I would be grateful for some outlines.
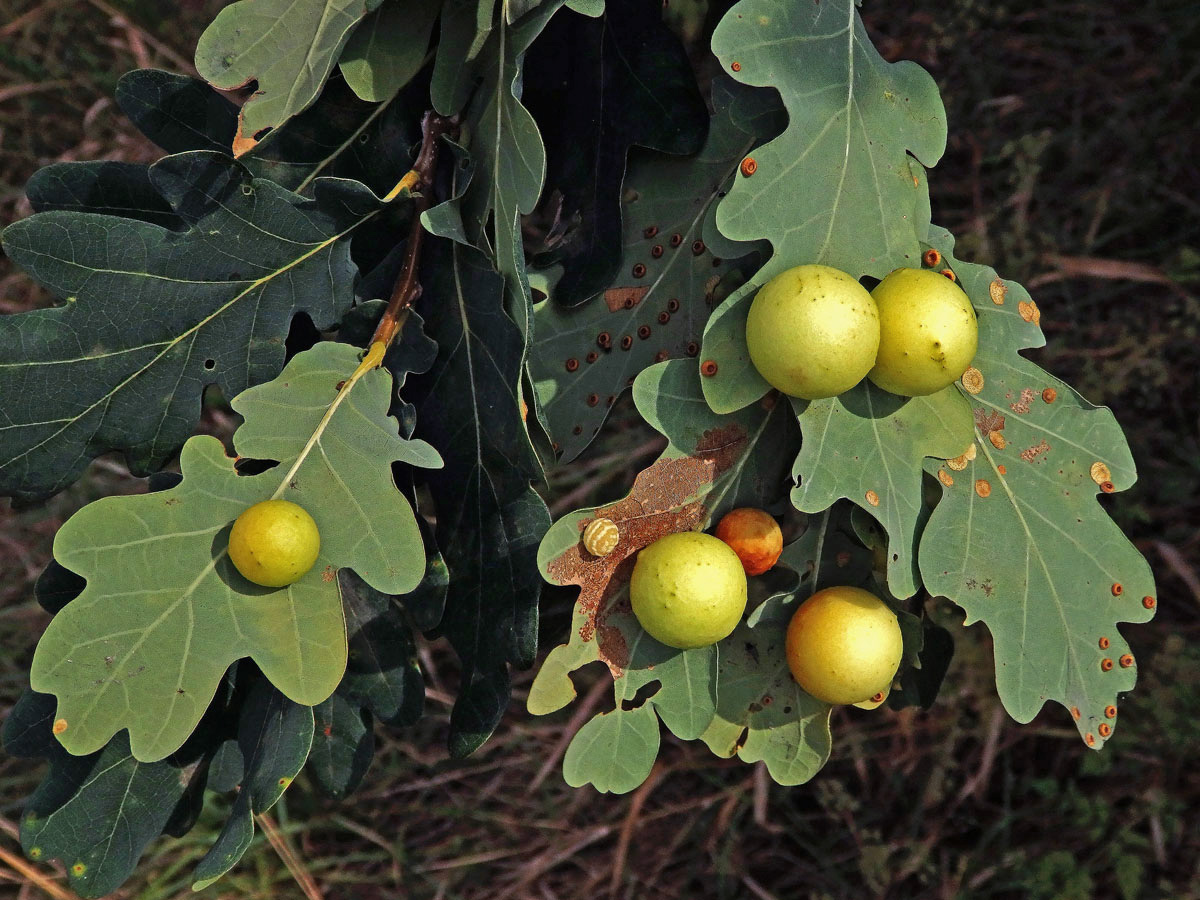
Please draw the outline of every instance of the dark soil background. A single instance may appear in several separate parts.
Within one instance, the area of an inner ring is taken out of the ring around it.
[[[958,234],[961,257],[988,263],[1031,288],[1049,341],[1035,359],[1117,413],[1134,449],[1141,476],[1133,490],[1109,498],[1109,509],[1151,561],[1159,581],[1159,614],[1150,625],[1126,629],[1142,673],[1136,690],[1121,706],[1122,726],[1102,754],[1085,749],[1062,708],[1052,705],[1027,726],[1009,720],[995,697],[987,630],[958,628],[956,657],[937,705],[929,713],[836,710],[834,757],[809,785],[777,787],[761,771],[666,737],[658,766],[642,789],[621,798],[565,787],[557,768],[568,739],[586,718],[574,708],[541,720],[522,712],[528,673],[518,675],[516,699],[495,738],[467,762],[446,761],[444,735],[454,674],[452,656],[438,642],[423,647],[431,713],[413,730],[379,734],[379,752],[362,790],[347,802],[329,801],[301,777],[275,809],[239,868],[201,895],[210,898],[628,898],[1017,898],[1035,900],[1200,898],[1200,627],[1200,131],[1200,7],[1180,2],[1031,4],[977,0],[872,0],[863,13],[884,56],[917,60],[937,78],[950,116],[950,148],[931,176],[935,220]],[[111,96],[120,73],[142,65],[189,71],[192,47],[221,0],[0,0],[0,223],[29,214],[21,188],[36,168],[58,160],[105,158],[150,161],[158,155],[119,114]],[[116,459],[97,460],[83,481],[45,506],[16,512],[0,500],[0,717],[23,689],[34,643],[47,621],[30,594],[58,526],[77,508],[103,494],[141,490]],[[657,445],[625,404],[587,455],[555,473],[551,498],[570,496],[557,513],[596,497],[619,497]],[[0,898],[72,897],[61,874],[21,863],[16,824],[23,800],[42,774],[26,762],[0,756]],[[187,839],[155,843],[120,898],[151,900],[189,896],[189,872],[220,826],[222,809],[212,808]],[[0,314],[49,302],[0,256]],[[564,634],[571,597],[552,594],[544,615],[547,648]],[[685,35],[703,18],[704,0],[671,0],[671,15]],[[597,674],[585,672],[581,704],[596,710],[610,701]],[[204,426],[221,432],[229,419],[215,406]]]

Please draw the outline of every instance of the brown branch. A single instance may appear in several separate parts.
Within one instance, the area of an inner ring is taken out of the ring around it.
[[[430,110],[425,115],[422,122],[423,139],[421,148],[411,170],[401,183],[400,188],[407,188],[415,198],[415,206],[401,273],[396,282],[387,307],[371,340],[371,344],[382,342],[386,345],[399,333],[408,311],[418,298],[421,290],[417,278],[424,231],[421,221],[422,214],[430,207],[432,196],[432,182],[436,169],[439,140],[442,135],[451,132],[457,124],[455,119],[443,117]]]

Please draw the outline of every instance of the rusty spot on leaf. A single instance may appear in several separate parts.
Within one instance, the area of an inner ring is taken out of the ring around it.
[[[1112,477],[1108,466],[1102,462],[1096,461],[1090,466],[1089,473],[1093,481],[1098,485],[1100,485],[1107,481],[1111,481]]]
[[[1085,736],[1085,741],[1089,747],[1094,746],[1095,744],[1095,738],[1093,734],[1089,732]]]
[[[1047,442],[1043,439],[1037,444],[1032,446],[1021,452],[1020,456],[1022,460],[1030,463],[1034,463],[1040,455],[1047,453],[1051,448]]]
[[[1010,408],[1015,412],[1022,414],[1028,413],[1032,402],[1036,395],[1035,391],[1029,388],[1024,388],[1021,392],[1019,401],[1015,403],[1010,404]]]
[[[1081,716],[1080,711],[1077,706],[1072,706],[1070,710],[1072,716],[1075,720],[1079,720]]]
[[[1001,464],[997,466],[997,470],[998,474],[1002,475],[1002,476],[1007,474],[1007,470],[1005,465]]]
[[[1047,388],[1042,391],[1041,395],[1044,402],[1048,404],[1055,402],[1057,395],[1055,388]]]
[[[980,370],[973,367],[968,367],[961,377],[961,381],[965,390],[969,393],[973,395],[980,393],[984,386],[984,378]]]
[[[988,410],[983,408],[976,408],[974,411],[974,417],[977,429],[982,433],[986,434],[992,431],[1002,431],[1005,427],[1005,417],[997,412]],[[969,456],[968,460],[975,457]]]
[[[978,479],[975,483],[975,492],[982,498],[986,498],[990,496],[991,490],[991,485],[986,479]]]
[[[942,484],[950,488],[954,483],[954,479],[952,475],[944,469],[938,469],[938,477]]]
[[[875,507],[879,506],[880,499],[877,493],[873,490],[868,490],[865,495],[866,502],[872,506]]]
[[[631,286],[627,287],[616,287],[606,290],[604,294],[605,303],[611,313],[625,309],[629,309],[641,302],[649,290],[648,286]]]
[[[580,586],[577,608],[587,618],[578,631],[584,641],[596,640],[600,657],[617,678],[628,664],[628,647],[620,629],[606,621],[612,612],[628,610],[628,600],[614,601],[630,577],[636,552],[665,534],[695,530],[707,517],[707,508],[699,501],[687,501],[741,457],[747,437],[743,428],[733,425],[705,433],[698,454],[686,458],[662,458],[636,476],[631,493],[624,499],[596,509],[593,517],[578,522],[581,531],[596,518],[609,519],[620,532],[620,542],[608,556],[593,557],[578,540],[546,566],[548,575],[559,584]]]
[[[59,718],[53,723],[52,730],[52,734],[59,735],[66,731],[68,727],[68,721],[64,718]]]
[[[1003,305],[1007,294],[1007,286],[1001,279],[994,279],[989,286],[989,294],[994,305]]]
[[[1018,311],[1023,320],[1040,326],[1040,310],[1034,301],[1021,301],[1018,305]]]

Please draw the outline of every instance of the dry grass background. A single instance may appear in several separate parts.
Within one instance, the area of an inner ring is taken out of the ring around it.
[[[1193,120],[1200,103],[1200,16],[1184,2],[1031,4],[876,0],[863,11],[884,55],[921,61],[942,85],[953,133],[947,155],[932,174],[935,219],[960,235],[961,255],[989,262],[1035,291],[1050,342],[1037,360],[1115,410],[1128,431],[1142,475],[1135,489],[1110,499],[1113,513],[1149,557],[1159,578],[1160,613],[1152,624],[1128,630],[1143,676],[1122,709],[1122,728],[1101,755],[1087,751],[1057,706],[1023,727],[1006,718],[995,697],[987,631],[958,628],[952,608],[936,610],[955,630],[958,651],[937,706],[929,713],[836,710],[834,758],[810,784],[789,790],[771,784],[760,769],[715,759],[702,748],[666,738],[659,763],[644,786],[625,798],[567,788],[557,770],[566,742],[585,717],[573,708],[542,720],[522,713],[529,673],[518,674],[515,702],[495,738],[467,762],[449,762],[442,748],[455,675],[452,656],[436,642],[422,649],[429,678],[429,715],[413,729],[380,734],[379,752],[362,790],[346,802],[324,799],[303,777],[294,784],[237,870],[201,895],[208,898],[488,898],[1031,898],[1037,900],[1200,898],[1200,649],[1200,302],[1200,143]],[[154,159],[155,151],[124,121],[110,98],[119,74],[140,65],[187,70],[192,46],[221,0],[0,0],[0,223],[28,214],[21,186],[37,167],[61,159]],[[140,489],[115,459],[101,459],[80,483],[41,508],[16,512],[0,502],[0,716],[23,689],[33,645],[46,622],[29,591],[60,523],[77,508],[103,494]],[[549,497],[570,497],[567,507],[623,493],[656,441],[624,404],[588,455],[555,473]],[[22,801],[41,775],[26,762],[0,756],[0,898],[70,897],[63,880],[49,868],[22,868],[15,831]],[[222,821],[216,802],[188,838],[155,843],[120,898],[152,900],[189,896],[189,873]],[[0,313],[46,302],[38,290],[0,258]],[[551,592],[544,607],[544,645],[559,641],[569,622],[570,592]],[[598,672],[580,678],[582,705],[598,709],[611,702]],[[216,408],[205,425],[220,432],[228,424]]]

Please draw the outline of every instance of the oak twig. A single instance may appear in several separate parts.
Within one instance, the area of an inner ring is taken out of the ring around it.
[[[432,182],[436,169],[439,139],[442,135],[452,132],[457,126],[456,118],[443,117],[430,110],[422,120],[422,145],[411,170],[389,196],[393,197],[406,188],[415,198],[414,214],[405,251],[403,267],[394,287],[388,304],[371,340],[371,344],[382,343],[386,347],[400,330],[410,308],[420,295],[420,287],[417,278],[424,232],[420,216],[430,207]]]

